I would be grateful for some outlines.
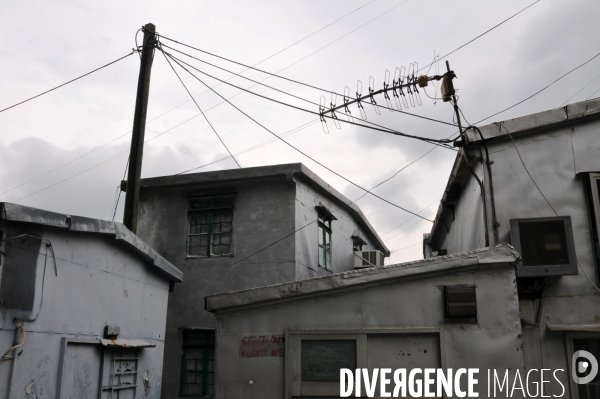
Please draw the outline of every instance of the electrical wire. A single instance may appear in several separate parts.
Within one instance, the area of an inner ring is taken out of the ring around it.
[[[476,125],[501,113],[513,108],[530,99],[542,92],[568,75],[578,69],[587,64],[599,56],[600,56],[600,53],[598,53],[583,63],[572,69],[555,80],[540,90],[513,105],[491,115],[475,123]]]
[[[504,123],[500,123],[500,125],[506,132],[511,140],[516,151],[522,164],[528,175],[538,191],[552,210],[557,217],[559,215],[554,207],[544,194],[532,176],[524,162],[519,150],[511,134],[508,129],[504,125]],[[581,265],[577,255],[575,255],[577,263],[580,269],[585,276],[598,293],[600,293],[600,289],[592,280],[585,271]]]
[[[438,58],[444,59],[471,43],[497,28],[513,18],[520,14],[542,0],[537,0],[521,10],[489,29],[481,34],[455,49],[441,57]],[[429,66],[430,65],[426,65],[418,70],[420,71]]]
[[[593,96],[600,91],[600,89],[597,90],[588,97],[585,99],[588,100]]]
[[[339,96],[343,98],[343,95],[330,90],[329,90],[288,78],[269,72],[246,65],[217,55],[177,41],[163,36],[159,36],[176,43],[193,49],[225,60],[248,68],[241,73],[249,69],[252,69],[266,74],[271,77],[275,77],[295,83]],[[176,49],[162,42],[161,45],[172,50],[204,63],[232,74],[235,76],[251,81],[259,85],[261,85],[311,103],[317,106],[320,104],[299,97],[251,79],[206,61],[193,56],[189,54]],[[397,112],[432,121],[448,125],[455,126],[454,124],[431,118],[384,106],[377,104],[377,106],[391,111]],[[224,82],[218,83],[223,85]]]
[[[367,25],[404,4],[410,0],[407,0],[393,7],[362,25],[333,41],[297,61],[278,71],[275,74],[252,67],[226,58],[209,52],[180,42],[165,36],[159,36],[162,38],[173,42],[213,56],[245,67],[251,69],[284,79],[289,81],[329,93],[332,91],[323,89],[291,79],[276,75],[286,69],[313,55],[363,27]]]
[[[181,67],[189,73],[223,100],[227,101],[227,103],[244,115],[269,133],[278,138],[290,147],[327,170],[354,186],[366,192],[369,191],[326,166],[282,138],[253,118],[234,104],[232,103],[196,76],[183,67],[176,60],[175,62]],[[395,207],[424,219],[423,217],[417,214],[387,200],[373,193],[369,194]],[[169,55],[169,57],[173,59],[173,57]],[[432,223],[433,221],[426,219]]]
[[[204,113],[187,87],[161,48],[161,52],[177,77],[182,84],[189,95],[194,102],[198,109],[209,125],[215,134],[221,142],[227,151],[240,169],[242,168],[239,163],[233,155],[216,130]]]
[[[253,92],[249,90],[225,81],[200,70],[189,64],[177,58],[166,52],[163,52],[171,59],[192,76],[202,82],[199,78],[182,65],[183,64],[211,78],[254,95],[279,104],[318,116],[330,119],[334,119],[345,123],[363,127],[374,130],[381,131],[386,133],[424,141],[441,146],[448,149],[455,150],[452,148],[441,144],[452,142],[452,140],[442,139],[441,140],[406,134],[394,130],[368,121],[361,120],[374,126],[369,126],[357,123],[350,122],[343,119],[336,118],[296,106]],[[228,100],[221,96],[211,87],[205,84],[207,87],[226,101],[231,104]]]
[[[117,186],[118,194],[114,207],[114,211],[111,220],[114,221],[119,202],[122,190],[120,184]],[[128,158],[125,168],[122,180],[123,181],[125,180],[125,176],[126,176],[129,164],[130,158]]]
[[[39,97],[43,95],[51,92],[68,84],[76,81],[95,72],[100,70],[113,64],[130,56],[136,52],[134,49],[132,52],[111,62],[93,70],[80,76],[75,78],[55,87],[45,91],[39,94],[5,108],[0,110],[0,113],[8,110]]]
[[[565,105],[567,103],[578,94],[585,89],[592,83],[599,78],[600,78],[600,74],[590,81],[585,85],[578,91],[568,99],[564,102],[561,105],[561,107]]]
[[[384,236],[388,235],[390,233],[401,226],[414,218],[414,216],[412,216],[410,217],[400,224],[391,229],[382,235]],[[437,202],[438,202],[442,199],[440,198],[438,199],[437,199],[425,207],[421,209],[418,213],[420,213],[427,209],[431,206]]]
[[[260,253],[282,241],[289,237],[294,235],[305,228],[313,224],[318,222],[318,218],[301,227],[288,234],[255,252],[250,255],[243,258],[233,263],[228,266],[232,266],[252,257]],[[364,195],[357,199],[344,204],[343,206],[338,208],[331,211],[332,214],[346,207],[350,207],[354,203],[364,197]],[[366,193],[371,193],[372,190],[390,180],[391,178],[388,178],[369,189]],[[403,167],[394,174],[392,178],[412,164],[417,161],[414,161],[409,164]],[[196,277],[191,279],[187,279],[186,281],[190,281],[201,277]]]

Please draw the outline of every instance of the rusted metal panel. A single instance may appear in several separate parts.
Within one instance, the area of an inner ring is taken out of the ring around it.
[[[140,340],[123,339],[119,338],[120,339],[99,339],[101,344],[106,347],[112,347],[133,348],[141,348],[156,347],[156,345]]]

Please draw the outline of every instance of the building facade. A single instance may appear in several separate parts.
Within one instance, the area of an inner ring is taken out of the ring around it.
[[[291,282],[248,290],[213,295],[206,298],[207,309],[214,313],[216,320],[217,358],[216,396],[220,399],[247,398],[340,398],[340,369],[365,369],[371,379],[376,368],[381,373],[388,368],[386,391],[390,397],[395,388],[393,373],[400,368],[409,372],[417,368],[421,370],[421,380],[425,369],[478,369],[477,382],[473,389],[481,397],[488,397],[488,369],[494,369],[502,377],[506,374],[512,383],[518,371],[524,368],[523,347],[514,266],[520,255],[506,243],[489,248],[413,262],[339,273],[300,282]],[[458,380],[459,392],[454,387],[451,395],[438,395],[436,383],[427,388],[434,395],[427,395],[421,382],[421,391],[409,392],[406,374],[402,397],[464,397],[468,390],[466,374]],[[370,397],[384,397],[379,378]],[[362,384],[360,397],[367,397],[366,385]],[[495,397],[521,397],[517,394],[513,396],[502,394]],[[347,396],[357,397],[356,389]]]
[[[0,360],[0,397],[10,399],[33,398],[160,398],[167,305],[170,286],[182,280],[182,273],[131,232],[118,223],[56,213],[8,203],[0,203],[0,345],[3,356]]]
[[[572,369],[572,355],[579,350],[585,350],[600,359],[600,325],[599,254],[598,227],[600,223],[599,183],[600,179],[600,98],[482,127],[480,131],[468,129],[469,145],[458,154],[431,232],[424,247],[424,253],[452,254],[480,248],[500,242],[509,242],[520,252],[523,259],[517,266],[517,279],[523,336],[524,360],[527,369]],[[571,378],[567,378],[568,390],[566,397],[581,399],[600,397],[600,378],[596,377],[590,384],[575,384]]]
[[[179,285],[169,298],[169,304],[163,385],[163,398],[214,396],[214,316],[204,309],[204,297],[208,295],[328,275],[354,269],[355,250],[377,250],[384,256],[389,256],[389,251],[358,207],[300,163],[143,179],[141,186],[138,234],[162,255],[184,272],[186,282]]]

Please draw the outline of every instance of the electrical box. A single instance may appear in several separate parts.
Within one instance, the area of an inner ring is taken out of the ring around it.
[[[354,269],[358,269],[382,266],[384,265],[384,261],[385,255],[381,251],[377,250],[372,250],[368,251],[354,251]]]
[[[570,275],[576,275],[578,272],[571,218],[567,216],[554,217],[519,219],[510,219],[512,244],[521,255],[521,261],[517,264],[516,277],[536,277]]]

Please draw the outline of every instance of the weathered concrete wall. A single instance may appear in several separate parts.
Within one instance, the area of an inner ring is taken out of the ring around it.
[[[368,244],[363,246],[363,250],[378,249],[373,244],[368,233],[363,230],[352,216],[348,213],[347,208],[337,201],[334,201],[312,185],[307,183],[305,179],[295,177],[296,187],[295,230],[301,229],[295,234],[296,257],[296,280],[300,280],[345,271],[352,270],[354,265],[353,244],[351,237],[356,230],[360,231],[360,235]],[[320,203],[332,212],[338,220],[332,221],[332,273],[318,266],[318,228],[316,207]],[[312,222],[314,222],[303,229],[302,227]]]
[[[251,336],[283,336],[286,332],[346,334],[367,334],[369,345],[369,367],[412,368],[410,359],[424,355],[424,351],[399,346],[397,339],[407,332],[423,338],[424,328],[440,337],[440,347],[429,349],[436,353],[439,348],[439,365],[444,368],[480,367],[480,386],[483,393],[487,383],[485,370],[489,368],[517,370],[523,368],[522,342],[514,270],[511,265],[451,274],[422,276],[406,280],[390,280],[373,285],[322,293],[280,302],[260,304],[236,310],[216,312],[217,354],[216,392],[218,398],[284,398],[286,381],[285,372],[286,362],[292,361],[288,346],[284,357],[256,357],[244,358],[240,356],[243,338]],[[445,323],[443,311],[443,285],[468,284],[477,286],[478,321],[474,324]],[[404,349],[406,357],[399,356]],[[407,263],[406,268],[414,267]]]
[[[143,340],[157,347],[140,349],[137,398],[147,397],[158,399],[160,394],[168,292],[169,282],[129,247],[115,240],[114,236],[89,233],[84,234],[63,229],[44,226],[35,231],[43,238],[50,240],[55,253],[58,272],[56,277],[51,251],[46,258],[46,243],[42,244],[35,259],[35,280],[33,284],[34,297],[32,310],[0,308],[0,345],[2,354],[12,346],[16,338],[14,317],[24,321],[26,331],[25,344],[17,351],[22,352],[17,360],[13,386],[13,398],[36,398],[56,397],[61,343],[63,339],[87,339],[95,343],[89,346],[94,353],[102,353],[98,339],[103,337],[105,324],[118,325],[121,331],[120,338]],[[5,239],[29,232],[29,224],[1,221],[0,227]],[[6,397],[12,361],[0,359],[0,397]],[[79,371],[88,373],[90,378],[95,377],[85,370],[94,370],[94,365],[99,365],[100,358],[85,358]],[[67,377],[63,382],[63,386],[90,392],[95,389],[90,386],[74,386]],[[8,250],[16,255],[21,250],[19,240],[10,240]],[[143,374],[147,369],[150,388],[147,395],[144,391]],[[11,255],[2,255],[0,268],[11,263],[6,260]]]
[[[294,231],[295,184],[283,179],[223,185],[213,185],[182,189],[142,190],[138,235],[152,246],[163,256],[183,271],[185,283],[177,285],[174,292],[170,294],[169,301],[165,358],[165,371],[163,377],[163,398],[175,398],[179,396],[182,339],[182,328],[214,328],[214,316],[204,310],[204,296],[220,292],[224,292],[295,280],[294,235],[245,260],[242,260]],[[224,190],[235,193],[233,220],[233,256],[193,258],[186,258],[186,240],[188,225],[187,217],[190,197],[213,195]]]
[[[583,179],[588,176],[576,174],[583,171],[600,171],[600,121],[596,119],[572,124],[564,124],[533,133],[519,135],[518,130],[524,127],[523,121],[512,121],[505,126],[514,134],[514,140],[525,163],[534,180],[560,216],[571,216],[576,252],[580,266],[578,275],[558,277],[548,284],[544,291],[545,298],[540,325],[536,327],[523,327],[526,368],[567,368],[570,357],[565,348],[565,332],[551,332],[547,325],[568,325],[573,331],[582,326],[598,325],[600,297],[581,269],[597,284],[598,274],[595,262],[590,216],[585,194]],[[510,242],[510,219],[556,216],[544,199],[525,170],[511,140],[506,136],[488,143],[492,168],[497,217],[499,222],[499,242]],[[449,254],[472,249],[471,245],[479,239],[482,233],[470,227],[474,217],[472,213],[464,210],[471,201],[468,193],[462,193],[456,218],[446,239]],[[521,299],[522,316],[529,321],[535,321],[539,301]],[[545,116],[558,118],[563,111],[557,110]],[[496,126],[500,133],[505,134],[504,128]],[[474,218],[481,221],[481,210]],[[491,205],[488,194],[488,210]]]

